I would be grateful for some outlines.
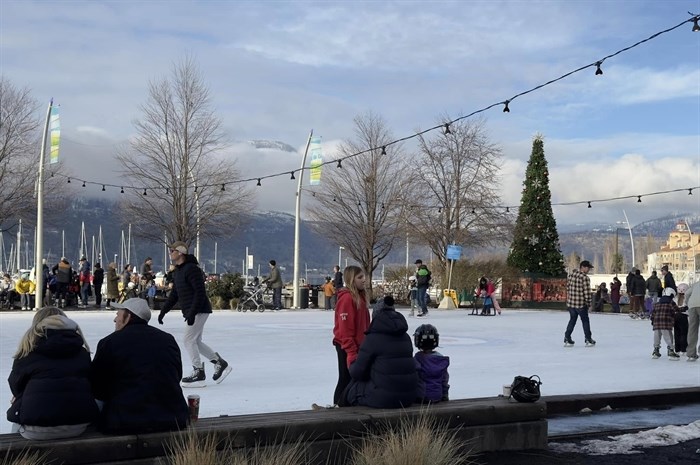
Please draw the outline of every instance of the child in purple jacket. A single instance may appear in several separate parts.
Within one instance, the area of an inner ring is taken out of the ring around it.
[[[449,400],[449,378],[448,369],[450,361],[448,357],[441,354],[434,349],[439,345],[439,335],[437,330],[433,325],[427,324],[423,324],[417,328],[414,334],[414,341],[415,345],[419,350],[414,357],[416,362],[416,369],[419,377],[418,394],[418,401],[425,403],[433,403]]]

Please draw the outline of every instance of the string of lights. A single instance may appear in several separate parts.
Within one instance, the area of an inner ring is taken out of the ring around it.
[[[567,202],[559,202],[551,203],[552,206],[562,206],[587,205],[587,208],[592,208],[592,203],[603,203],[636,198],[636,203],[642,203],[642,197],[648,197],[688,191],[686,195],[693,195],[693,190],[700,189],[700,185],[695,187],[682,188],[638,194],[596,199]],[[511,209],[516,210],[521,207],[518,205],[494,205],[486,208],[480,207],[471,208],[471,214],[479,214],[479,211],[483,212],[491,210],[504,210],[507,214]],[[439,214],[444,207],[439,205],[411,204],[404,203],[403,206],[410,209],[430,209],[437,210]],[[307,188],[302,188],[303,191],[311,192],[312,197],[319,197],[329,199],[332,197],[334,202],[339,200],[335,195],[317,192]],[[345,196],[344,200],[360,204],[364,202],[361,199],[355,198],[348,200]],[[383,209],[386,202],[379,202]]]
[[[683,26],[687,23],[693,22],[692,32],[700,32],[700,15],[687,12],[692,16],[676,25],[655,33],[648,37],[588,64],[568,72],[558,77],[516,94],[511,97],[458,117],[452,120],[397,139],[378,147],[374,147],[315,165],[314,168],[329,165],[336,163],[337,169],[342,169],[342,161],[378,150],[385,156],[388,147],[423,135],[436,130],[440,130],[447,134],[451,134],[450,125],[487,111],[495,107],[503,106],[503,112],[510,113],[510,105],[516,99],[546,87],[589,68],[595,67],[595,75],[603,75],[601,66],[606,60],[610,59]],[[160,186],[145,186],[121,185],[104,182],[87,180],[59,173],[51,172],[51,177],[58,176],[66,178],[68,183],[74,180],[82,184],[83,189],[88,185],[101,186],[101,191],[106,191],[107,187],[120,189],[121,194],[128,190],[142,191],[142,195],[147,196],[148,191],[168,190]],[[256,186],[262,186],[262,180],[289,175],[291,180],[296,179],[295,174],[313,167],[303,167],[294,170],[234,180],[221,184],[200,184],[193,189],[217,188],[221,191],[226,191],[226,185],[239,183],[256,182]],[[637,198],[640,203],[642,197],[665,194],[688,190],[688,194],[692,196],[692,190],[700,188],[700,186],[687,188],[602,199],[594,199],[582,201],[555,203],[551,205],[568,205],[587,204],[590,209],[592,203],[599,203],[633,198]],[[503,208],[507,211],[518,208],[518,206],[499,206],[491,208]]]

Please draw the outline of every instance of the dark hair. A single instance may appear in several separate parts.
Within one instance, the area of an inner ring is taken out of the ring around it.
[[[270,265],[275,266],[276,266],[276,261],[274,260],[270,260],[269,263]]]
[[[148,261],[153,259],[150,257],[145,257],[147,258],[143,261]]]
[[[101,266],[100,262],[96,262],[94,266],[96,268],[102,267]]]

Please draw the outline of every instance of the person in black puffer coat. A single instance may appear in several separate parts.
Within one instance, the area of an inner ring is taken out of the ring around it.
[[[352,381],[348,387],[341,406],[366,406],[376,408],[397,408],[408,407],[415,401],[418,388],[418,378],[413,353],[412,340],[407,333],[408,327],[405,317],[393,309],[394,301],[390,295],[384,298],[382,307],[378,308],[359,350],[357,359],[349,368]]]
[[[182,374],[181,353],[173,336],[147,324],[151,317],[151,311],[145,299],[131,298],[121,304],[113,303],[118,312],[115,318],[115,331],[99,341],[91,367],[91,378],[93,391],[96,398],[104,402],[98,425],[99,429],[105,433],[134,434],[184,429],[187,425],[188,407],[179,383]]]
[[[25,439],[43,440],[73,437],[82,434],[88,425],[97,419],[98,408],[92,393],[89,379],[90,363],[89,348],[77,324],[56,307],[44,307],[35,313],[31,327],[21,339],[8,381],[13,397],[11,406],[7,412],[7,420],[18,425],[17,429]]]

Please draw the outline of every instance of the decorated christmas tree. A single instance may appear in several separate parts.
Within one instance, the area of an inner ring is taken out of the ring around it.
[[[537,135],[534,140],[531,156],[527,166],[520,206],[514,232],[514,236],[508,259],[508,264],[524,272],[544,274],[552,276],[559,276],[564,274],[564,262],[560,247],[558,234],[551,204],[551,195],[549,185],[547,162],[545,158],[543,140],[541,135]]]

